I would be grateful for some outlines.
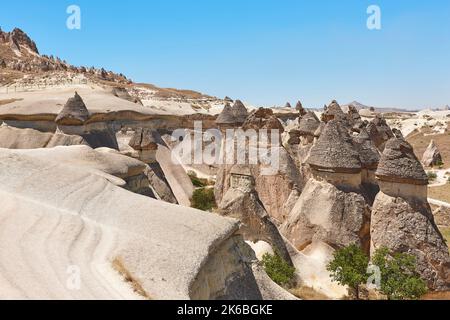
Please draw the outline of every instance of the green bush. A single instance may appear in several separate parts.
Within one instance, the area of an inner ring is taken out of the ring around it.
[[[429,180],[432,181],[436,180],[437,178],[437,174],[433,172],[428,172],[427,175]]]
[[[201,179],[197,176],[196,172],[192,171],[188,171],[188,173],[187,173],[192,182],[194,186],[194,187],[199,188],[203,188],[207,186],[207,182],[205,179]]]
[[[201,188],[195,190],[191,201],[191,207],[194,208],[205,211],[210,211],[216,207],[215,197],[214,194],[214,190],[211,188]]]
[[[289,284],[293,280],[295,273],[295,268],[291,266],[282,258],[278,252],[273,255],[268,253],[264,254],[262,259],[262,263],[266,272],[271,279],[276,283],[281,286],[285,286]]]
[[[421,279],[416,270],[416,258],[412,255],[404,253],[397,253],[391,254],[387,248],[380,248],[375,253],[372,260],[372,263],[380,268],[381,274],[381,285],[380,292],[386,295],[389,300],[409,300],[418,299],[427,292],[427,287],[425,281]]]
[[[367,272],[369,258],[358,245],[354,244],[336,251],[335,252],[332,261],[328,264],[327,268],[333,281],[338,282],[340,285],[347,286],[352,290],[355,295],[356,299],[359,299],[359,286],[367,282],[369,276]]]

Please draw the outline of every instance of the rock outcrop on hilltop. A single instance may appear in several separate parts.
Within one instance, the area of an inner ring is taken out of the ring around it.
[[[292,263],[283,239],[275,225],[266,211],[262,202],[261,202],[255,189],[254,179],[248,166],[236,165],[231,170],[230,187],[223,197],[218,209],[218,213],[223,216],[235,218],[241,222],[240,232],[243,236],[245,240],[253,242],[263,241],[269,243],[275,251],[277,251],[286,261]]]
[[[450,290],[450,258],[447,245],[436,225],[427,198],[427,176],[421,164],[414,154],[412,147],[403,139],[393,138],[387,142],[376,173],[377,179],[379,180],[380,190],[373,204],[371,227],[371,253],[384,246],[394,252],[406,252],[416,256],[419,273],[427,282],[429,288],[433,290]]]
[[[106,147],[118,150],[118,144],[113,129],[109,126],[107,122],[88,122],[90,114],[82,98],[75,91],[75,96],[69,99],[55,120],[57,127],[57,132],[69,135],[76,135],[81,136],[92,148]]]
[[[332,120],[327,123],[322,134],[316,143],[311,149],[309,157],[306,161],[311,168],[312,176],[304,188],[299,198],[287,219],[281,227],[282,234],[299,250],[303,250],[312,243],[323,242],[334,247],[346,246],[352,243],[357,243],[368,250],[370,217],[369,207],[361,190],[362,181],[361,176],[362,166],[358,151],[355,147],[344,125],[339,120]]]
[[[112,94],[117,97],[128,101],[142,105],[143,105],[142,101],[139,98],[131,96],[127,90],[125,89],[127,88],[119,87],[113,87],[111,91]]]
[[[426,167],[430,167],[442,165],[443,163],[442,157],[440,152],[434,140],[431,140],[431,141],[429,145],[423,155],[422,162],[422,164]]]

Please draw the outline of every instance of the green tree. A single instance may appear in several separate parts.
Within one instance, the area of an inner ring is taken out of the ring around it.
[[[386,295],[389,300],[406,300],[418,299],[427,292],[427,287],[425,281],[421,279],[416,270],[416,258],[412,255],[404,253],[395,253],[391,254],[387,248],[380,248],[375,253],[371,262],[380,269],[381,275],[381,285],[380,292]]]
[[[295,268],[290,265],[281,256],[277,251],[273,255],[268,253],[264,254],[262,259],[262,263],[267,274],[273,281],[281,286],[284,286],[290,283],[294,277],[295,273]]]
[[[327,268],[333,281],[337,282],[342,285],[349,287],[352,291],[357,299],[359,299],[359,286],[367,282],[368,277],[367,270],[369,258],[359,246],[354,244],[336,251],[335,252],[332,261],[328,264]]]
[[[193,194],[191,202],[191,207],[201,210],[206,211],[210,211],[216,207],[215,197],[214,194],[214,190],[211,188],[202,188],[200,189],[196,189]]]

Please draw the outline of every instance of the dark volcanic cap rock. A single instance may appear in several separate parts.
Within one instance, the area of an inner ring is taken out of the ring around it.
[[[421,164],[415,155],[412,146],[403,139],[393,138],[387,142],[379,164],[376,173],[377,178],[383,181],[385,181],[421,185],[428,185],[428,178]]]
[[[320,121],[314,112],[310,111],[305,115],[299,119],[299,124],[298,131],[299,129],[301,135],[308,135],[313,136],[320,125]]]
[[[129,142],[129,146],[136,150],[156,150],[157,148],[157,144],[152,132],[150,129],[146,129],[140,128],[135,131],[135,133]]]
[[[362,167],[360,157],[357,148],[353,143],[352,139],[344,126],[340,121],[332,120],[325,127],[320,137],[314,146],[311,148],[310,155],[306,162],[314,169],[319,170],[346,173],[356,173],[361,172]]]
[[[246,130],[252,129],[257,130],[263,129],[272,130],[279,130],[280,134],[284,132],[284,128],[280,121],[274,114],[272,110],[267,108],[259,108],[259,109],[252,111],[243,125],[243,129]]]
[[[353,137],[355,143],[358,147],[362,166],[363,169],[369,169],[373,170],[378,168],[377,167],[381,157],[379,152],[377,148],[373,142],[370,138],[365,128],[361,128],[360,132],[357,136]]]
[[[233,113],[233,110],[230,104],[228,103],[226,103],[223,110],[222,111],[219,115],[216,121],[216,123],[220,125],[224,124],[231,125],[236,123],[236,120]]]
[[[326,122],[336,119],[340,120],[345,118],[346,116],[337,101],[333,100],[329,106],[327,107],[322,116],[322,120]]]
[[[81,97],[75,91],[75,96],[67,101],[64,107],[55,120],[56,123],[62,125],[83,125],[89,117],[89,112]]]
[[[243,124],[247,118],[248,116],[248,110],[240,100],[236,100],[232,108],[233,115],[235,119],[235,121],[239,124]]]

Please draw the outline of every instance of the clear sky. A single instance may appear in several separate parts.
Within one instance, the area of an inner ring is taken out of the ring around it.
[[[27,1],[2,1],[0,12],[0,27],[7,32],[14,27],[22,28],[36,41],[41,53],[56,55],[75,65],[100,66],[125,74],[135,81],[153,83],[159,86],[192,89],[220,97],[227,96],[262,105],[279,105],[301,99],[306,107],[319,107],[333,99],[345,103],[356,100],[368,105],[411,108],[426,107],[440,107],[450,103],[450,1],[446,0],[168,0],[130,0],[126,1],[88,0],[59,1],[51,0]],[[81,8],[81,30],[69,30],[66,26],[66,8],[73,3]],[[382,30],[369,30],[366,26],[368,5],[377,4],[381,9]]]

